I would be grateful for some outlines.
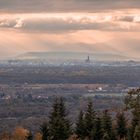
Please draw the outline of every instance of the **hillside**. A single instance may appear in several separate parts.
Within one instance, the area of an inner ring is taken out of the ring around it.
[[[128,60],[130,59],[126,56],[121,55],[117,54],[109,53],[95,53],[73,52],[27,52],[29,53],[22,54],[17,57],[17,59],[25,60],[32,59],[37,59],[54,60],[59,60],[63,61],[67,60],[71,61],[72,60],[78,61],[80,60],[84,60],[88,57],[87,56],[91,57],[89,58],[94,61],[94,60],[101,61],[115,61],[120,60],[118,61],[123,60]]]

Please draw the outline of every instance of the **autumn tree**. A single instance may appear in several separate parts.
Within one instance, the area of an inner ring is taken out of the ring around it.
[[[42,140],[42,134],[39,132],[37,132],[34,136],[34,140]]]
[[[0,136],[0,140],[10,140],[11,135],[6,131],[2,132],[2,134]]]
[[[28,130],[25,129],[21,127],[17,127],[17,129],[16,127],[12,135],[12,140],[25,140],[28,133]]]
[[[33,140],[33,135],[31,131],[30,131],[27,133],[26,140]]]

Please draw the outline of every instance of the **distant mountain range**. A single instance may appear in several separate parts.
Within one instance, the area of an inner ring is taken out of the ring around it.
[[[83,60],[82,61],[86,60],[89,55],[91,61],[119,61],[129,60],[130,59],[129,57],[117,54],[109,53],[95,53],[79,52],[29,52],[18,56],[16,59],[25,60],[29,60],[34,59],[32,60],[44,59],[49,61],[49,60],[53,61],[51,60],[60,61],[68,61],[72,60],[79,61]]]

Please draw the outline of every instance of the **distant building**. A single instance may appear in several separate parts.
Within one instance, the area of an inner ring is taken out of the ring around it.
[[[89,55],[85,61],[86,63],[90,63],[90,58]]]

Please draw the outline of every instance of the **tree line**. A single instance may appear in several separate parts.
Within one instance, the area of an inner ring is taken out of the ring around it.
[[[99,113],[95,111],[92,101],[87,102],[87,107],[85,111],[81,110],[80,109],[79,114],[75,123],[73,125],[72,123],[68,117],[68,114],[66,108],[65,103],[63,98],[56,98],[52,106],[52,110],[49,116],[49,117],[48,121],[43,123],[40,127],[40,132],[36,136],[30,131],[26,131],[24,134],[23,131],[19,131],[19,133],[23,133],[22,137],[14,136],[16,137],[9,135],[11,134],[6,134],[1,136],[1,140],[140,140],[140,89],[136,89],[129,91],[128,94],[125,99],[126,108],[116,113],[116,117],[112,117],[112,113],[111,115],[108,110],[103,111]],[[126,113],[124,113],[129,111],[130,112],[131,110],[132,117],[128,120],[126,117]],[[116,119],[111,119],[114,118]]]

